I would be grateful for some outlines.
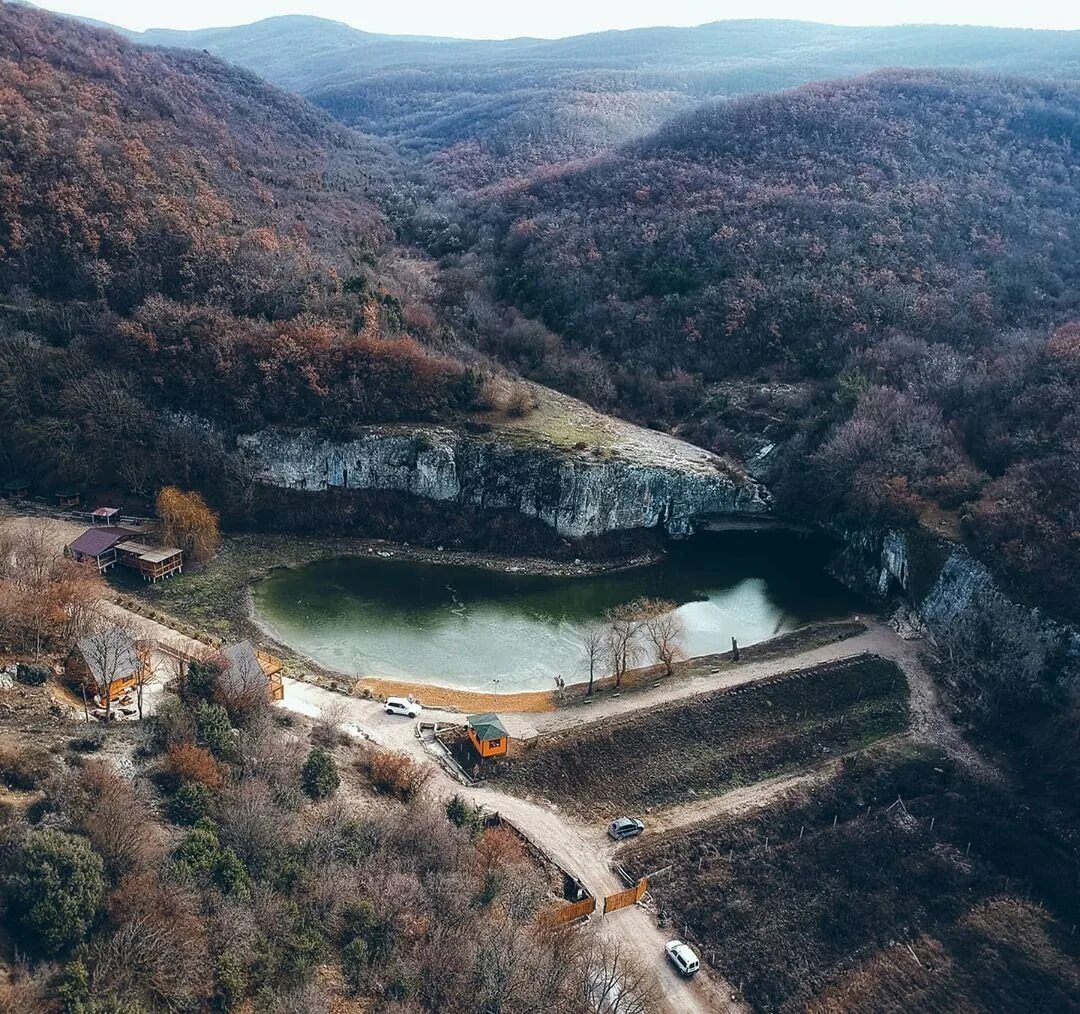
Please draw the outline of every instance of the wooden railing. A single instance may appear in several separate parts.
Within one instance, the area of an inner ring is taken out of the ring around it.
[[[281,671],[284,667],[281,660],[267,652],[256,647],[254,650],[256,658],[266,675],[271,676]]]

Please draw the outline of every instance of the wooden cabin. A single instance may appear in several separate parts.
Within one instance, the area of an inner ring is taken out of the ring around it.
[[[118,561],[121,565],[137,570],[144,579],[153,583],[181,572],[183,565],[182,551],[175,547],[155,547],[131,539],[117,543],[116,548]]]
[[[509,742],[507,730],[497,715],[492,712],[476,715],[468,716],[467,721],[469,739],[482,758],[487,758],[506,755]]]
[[[65,555],[79,563],[94,567],[101,575],[115,565],[117,561],[116,545],[122,541],[127,533],[117,528],[106,527],[88,529],[64,549]]]
[[[154,676],[149,650],[140,646],[124,631],[117,627],[111,627],[80,640],[67,660],[67,672],[103,698],[114,699],[137,685],[149,683]]]
[[[56,498],[58,505],[64,507],[78,507],[81,503],[81,495],[78,491],[70,490],[66,490],[57,493]]]
[[[137,570],[145,580],[155,582],[183,571],[183,552],[177,547],[155,547],[137,540],[138,533],[129,529],[111,525],[98,525],[93,526],[65,548],[65,555],[82,563],[95,566],[99,573],[104,573],[116,564]]]
[[[28,481],[22,478],[15,478],[5,483],[2,488],[3,496],[8,499],[23,499],[29,496],[29,485]]]
[[[222,648],[214,658],[221,670],[221,689],[228,695],[236,697],[254,693],[265,694],[272,702],[284,699],[284,691],[282,674],[284,667],[282,661],[270,654],[253,646],[250,641],[245,640]]]

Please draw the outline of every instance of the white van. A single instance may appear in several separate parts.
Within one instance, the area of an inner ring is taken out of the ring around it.
[[[668,957],[682,975],[686,977],[692,976],[698,971],[700,966],[698,956],[688,944],[676,939],[668,941],[665,947]]]
[[[405,716],[412,718],[416,718],[422,710],[421,704],[410,698],[388,697],[384,705],[384,711],[389,714]]]

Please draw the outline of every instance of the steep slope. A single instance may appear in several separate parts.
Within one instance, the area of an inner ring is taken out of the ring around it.
[[[673,440],[615,425],[562,398],[557,413],[530,407],[551,397],[536,389],[514,412],[515,384],[423,346],[403,333],[407,320],[433,340],[442,335],[421,295],[429,265],[392,247],[390,226],[374,199],[387,196],[394,165],[380,145],[341,126],[306,103],[206,55],[135,47],[116,36],[31,10],[0,6],[0,477],[29,476],[38,490],[77,486],[152,494],[164,482],[198,486],[236,520],[258,520],[263,502],[272,523],[334,524],[324,494],[345,488],[352,513],[342,524],[381,535],[375,512],[404,537],[442,539],[452,510],[468,510],[465,529],[503,522],[517,536],[522,514],[571,537],[658,526],[684,531],[702,513],[766,509],[758,488],[715,456]],[[406,476],[412,466],[450,468],[446,474]],[[292,512],[273,485],[300,492]],[[467,418],[472,409],[500,407],[480,420]],[[301,462],[288,460],[292,446],[306,449]],[[479,358],[459,341],[454,346],[473,363]],[[589,419],[576,430],[569,419],[576,412]],[[442,515],[419,497],[449,505]],[[406,493],[387,508],[385,492]],[[398,423],[386,440],[378,426]]]
[[[0,469],[53,481],[150,489],[170,475],[216,488],[227,483],[235,456],[180,423],[178,413],[198,413],[230,430],[287,421],[344,429],[356,422],[406,418],[441,419],[470,404],[476,381],[462,365],[432,356],[400,333],[401,308],[382,293],[379,253],[391,230],[370,195],[390,163],[380,145],[343,128],[307,104],[207,55],[137,48],[116,36],[33,10],[1,4],[0,25],[0,371]]]
[[[657,366],[685,366],[716,377],[792,356],[805,368],[833,369],[858,336],[897,325],[921,336],[983,337],[1003,326],[1045,321],[1077,305],[1080,274],[1076,141],[1080,139],[1080,88],[915,72],[887,72],[854,82],[809,86],[793,92],[710,106],[580,171],[558,174],[476,207],[495,228],[506,293],[557,330],[614,357],[628,354]]]
[[[374,35],[315,18],[285,17],[232,28],[185,33],[154,30],[135,36],[141,43],[207,49],[306,96],[342,120],[395,141],[433,160],[443,175],[467,188],[511,176],[548,162],[590,155],[659,126],[668,116],[708,99],[788,87],[813,80],[861,74],[885,66],[955,67],[1063,78],[1080,76],[1080,33],[932,26],[849,28],[790,21],[727,21],[690,28],[656,28],[594,34],[557,40],[521,39],[483,42]]]
[[[549,327],[542,342],[523,343],[513,331],[489,330],[487,344],[543,381],[558,381],[604,406],[677,425],[691,438],[722,447],[727,427],[774,443],[790,438],[788,461],[771,476],[789,509],[835,521],[922,521],[970,538],[985,558],[1034,598],[1076,616],[1074,586],[1080,576],[1078,447],[1080,391],[1076,328],[1061,326],[1080,314],[1080,87],[930,72],[887,72],[861,79],[711,106],[584,168],[555,173],[474,204],[474,231],[489,240],[500,293]]]

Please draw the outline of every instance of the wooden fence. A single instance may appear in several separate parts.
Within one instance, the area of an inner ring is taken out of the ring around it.
[[[643,877],[633,886],[609,896],[604,899],[604,914],[635,904],[640,900],[647,890],[648,886],[647,879]]]
[[[596,899],[590,896],[577,902],[568,903],[557,908],[543,912],[538,916],[542,923],[548,925],[561,925],[592,914],[596,908]]]

